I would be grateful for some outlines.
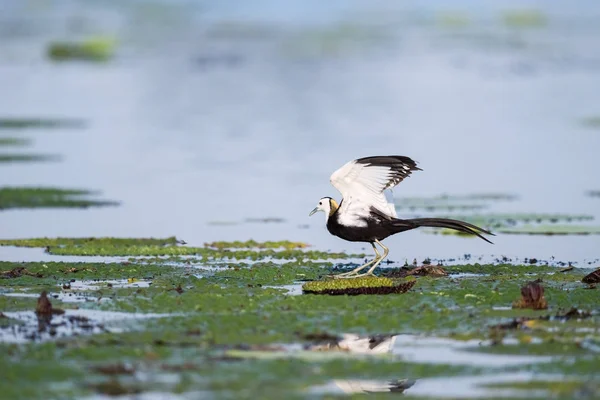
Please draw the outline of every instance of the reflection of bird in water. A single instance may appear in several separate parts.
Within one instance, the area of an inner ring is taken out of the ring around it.
[[[323,344],[311,346],[308,350],[317,351],[329,351],[334,350],[347,351],[352,353],[369,354],[383,354],[391,352],[391,350],[396,339],[396,335],[384,335],[362,336],[354,334],[344,334],[340,340],[332,340]]]
[[[401,380],[378,381],[376,380],[334,380],[335,384],[345,393],[378,393],[385,392],[402,393],[414,385],[415,380],[403,379]]]
[[[354,334],[344,334],[340,340],[333,340],[323,344],[310,347],[309,350],[318,351],[337,350],[360,354],[385,354],[391,352],[396,339],[397,335],[384,335],[362,336]],[[410,379],[388,380],[355,380],[337,379],[332,382],[345,393],[364,393],[389,392],[400,393],[414,385],[415,381]]]
[[[386,199],[384,191],[397,185],[414,171],[420,170],[411,158],[403,156],[375,156],[362,158],[348,162],[332,174],[330,180],[333,186],[341,192],[343,198],[339,205],[335,200],[329,197],[323,197],[309,215],[321,211],[325,212],[327,229],[332,234],[345,240],[357,242],[369,242],[377,255],[373,260],[347,273],[337,275],[337,277],[353,277],[371,275],[376,266],[388,255],[389,249],[380,242],[391,235],[421,227],[436,227],[447,228],[475,235],[490,243],[481,233],[493,235],[491,232],[466,222],[451,219],[435,218],[398,219],[394,204]],[[370,268],[366,274],[357,273],[371,264]],[[376,243],[383,249],[383,256],[379,252]]]

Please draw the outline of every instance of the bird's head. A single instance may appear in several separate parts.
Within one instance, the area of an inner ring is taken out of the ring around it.
[[[325,212],[326,216],[328,217],[334,213],[337,210],[338,206],[337,202],[332,198],[330,197],[324,197],[319,200],[319,201],[318,205],[310,212],[309,216],[311,216],[316,213],[316,212],[321,211]]]

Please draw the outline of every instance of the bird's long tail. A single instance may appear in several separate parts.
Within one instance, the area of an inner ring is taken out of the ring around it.
[[[481,234],[488,234],[494,236],[494,234],[489,231],[469,223],[463,221],[441,218],[418,218],[416,219],[410,219],[404,220],[398,219],[394,221],[393,225],[402,230],[408,230],[420,227],[433,227],[453,229],[465,233],[475,235],[489,243],[493,243]]]

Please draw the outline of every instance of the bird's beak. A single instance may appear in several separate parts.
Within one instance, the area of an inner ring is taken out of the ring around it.
[[[317,212],[318,210],[318,209],[316,206],[309,214],[309,216],[311,216]]]

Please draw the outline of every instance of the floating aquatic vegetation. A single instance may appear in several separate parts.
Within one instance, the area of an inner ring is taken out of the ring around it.
[[[591,116],[581,120],[581,124],[585,127],[592,129],[600,129],[600,116]]]
[[[362,258],[364,254],[331,253],[313,250],[303,250],[307,245],[303,243],[286,241],[272,242],[216,242],[209,244],[205,247],[193,247],[179,246],[182,242],[173,237],[164,239],[102,238],[64,238],[8,239],[0,240],[0,245],[27,247],[44,247],[48,253],[55,255],[100,256],[179,256],[191,255],[200,256],[205,260],[246,259],[258,260],[267,258],[308,260],[329,259]]]
[[[213,226],[232,226],[239,225],[240,223],[236,221],[220,221],[216,220],[214,221],[208,221],[207,224]]]
[[[0,129],[9,129],[13,130],[20,129],[46,129],[69,128],[81,128],[85,127],[85,121],[76,119],[59,118],[27,117],[0,117]]]
[[[516,234],[539,235],[581,235],[600,234],[600,226],[594,225],[572,225],[555,224],[551,225],[529,225],[510,227],[501,227],[497,229],[497,232],[505,234]]]
[[[274,241],[258,242],[253,240],[249,240],[244,242],[240,241],[229,242],[223,241],[217,242],[205,243],[205,247],[220,249],[237,248],[247,248],[270,249],[284,248],[287,249],[300,249],[309,247],[309,245],[305,243],[301,242],[293,242],[285,240],[281,241]]]
[[[5,146],[13,146],[17,147],[24,146],[30,144],[30,140],[24,138],[6,137],[0,137],[0,147]]]
[[[600,190],[589,190],[591,191],[587,191],[586,194],[591,197],[600,197]]]
[[[521,288],[521,298],[513,303],[513,308],[531,308],[537,310],[541,309],[545,309],[549,306],[544,296],[544,288],[539,281],[531,281]]]
[[[542,11],[534,9],[524,9],[520,10],[507,10],[502,15],[502,21],[507,26],[515,28],[536,28],[546,26],[548,22],[547,16]]]
[[[263,217],[261,218],[247,218],[246,217],[245,222],[250,223],[281,223],[285,222],[285,219],[278,217]]]
[[[0,163],[21,163],[44,162],[60,161],[60,156],[54,155],[37,154],[17,153],[8,154],[4,153],[5,154],[0,154]]]
[[[361,278],[339,279],[333,279],[322,281],[314,281],[305,283],[302,287],[304,293],[309,294],[346,295],[393,294],[405,293],[411,289],[416,283],[415,279],[399,282],[388,278],[378,277],[359,277]]]
[[[55,61],[78,60],[101,62],[107,61],[113,57],[115,52],[116,42],[115,38],[105,37],[97,37],[78,42],[54,42],[49,44],[47,50],[47,57]]]
[[[292,35],[288,35],[281,43],[281,49],[284,54],[294,57],[308,57],[339,56],[354,53],[361,50],[368,50],[383,43],[389,38],[389,34],[385,28],[381,26],[368,25],[352,22],[354,21],[345,21],[334,25],[330,25],[324,28],[314,27],[297,32]]]
[[[564,313],[558,313],[555,315],[546,315],[535,317],[521,317],[513,318],[510,322],[497,324],[490,327],[492,331],[505,330],[531,329],[537,326],[537,321],[553,321],[564,322],[573,320],[578,321],[592,317],[592,313],[585,311],[581,311],[576,308],[571,308],[570,310]]]
[[[47,187],[0,187],[0,210],[4,209],[19,208],[80,208],[110,206],[117,206],[119,202],[106,200],[96,200],[85,198],[97,193],[88,190],[70,189],[66,189]]]
[[[20,277],[24,275],[29,276],[40,277],[44,276],[40,273],[34,273],[29,271],[24,267],[16,267],[10,270],[0,272],[0,279],[9,279],[16,278]]]
[[[441,277],[448,276],[448,274],[444,268],[440,266],[428,265],[424,265],[412,268],[405,267],[398,269],[387,270],[383,272],[384,276],[390,278],[403,278],[409,276],[424,276]]]
[[[158,238],[125,238],[103,237],[62,238],[43,238],[21,239],[0,239],[0,246],[35,247],[39,247],[43,248],[50,247],[62,247],[87,245],[102,246],[121,246],[125,247],[137,245],[154,246],[162,246],[175,245],[180,242],[176,237]]]
[[[517,199],[517,196],[509,193],[497,193],[492,192],[488,193],[475,193],[460,195],[453,195],[445,194],[437,196],[427,197],[411,197],[397,198],[395,201],[396,207],[402,209],[404,208],[414,210],[420,209],[429,211],[446,210],[450,211],[459,210],[476,210],[488,207],[490,202],[503,201],[512,201]]]
[[[468,26],[472,23],[471,18],[468,12],[460,11],[444,11],[436,14],[435,19],[437,25],[448,28],[463,28]]]
[[[536,223],[551,222],[549,223],[580,221],[589,221],[594,219],[593,215],[585,214],[544,213],[488,213],[484,214],[479,214],[445,215],[439,216],[442,218],[452,218],[465,221],[480,226],[496,228],[515,225],[521,223]]]
[[[405,199],[395,201],[396,208],[401,210],[406,209],[413,211],[417,210],[434,211],[450,211],[473,210],[478,210],[486,208],[486,204],[475,203],[455,202],[454,201],[450,202],[443,200],[437,200],[433,199],[429,200],[423,200],[411,199],[407,201],[404,201]]]
[[[600,385],[590,380],[579,380],[574,377],[564,379],[554,379],[550,378],[547,380],[536,378],[524,382],[516,380],[512,382],[492,383],[485,384],[485,388],[507,390],[522,393],[528,391],[539,394],[545,393],[545,398],[571,398],[586,397],[586,394],[600,393]]]

